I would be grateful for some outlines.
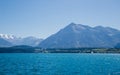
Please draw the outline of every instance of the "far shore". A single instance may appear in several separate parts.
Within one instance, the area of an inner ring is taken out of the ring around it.
[[[0,47],[0,53],[120,53],[120,48],[49,48],[43,49],[45,48],[30,47]]]

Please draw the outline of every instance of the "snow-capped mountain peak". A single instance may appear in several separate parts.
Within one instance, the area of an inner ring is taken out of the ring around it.
[[[0,38],[13,44],[14,45],[24,45],[35,46],[39,44],[42,40],[42,39],[31,36],[23,38],[14,36],[15,35],[2,34],[0,34]]]
[[[7,39],[14,39],[17,38],[13,35],[4,34],[0,34],[0,38]]]

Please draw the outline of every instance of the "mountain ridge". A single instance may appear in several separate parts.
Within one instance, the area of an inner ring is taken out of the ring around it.
[[[12,46],[12,43],[11,43],[7,41],[2,38],[0,38],[0,47],[8,47]]]
[[[116,29],[108,27],[101,27],[103,26],[97,27],[98,26],[94,27],[91,27],[87,25],[85,25],[79,24],[71,23],[68,25],[67,26],[56,33],[52,35],[40,43],[38,46],[44,48],[71,48],[86,47],[114,47],[115,44],[119,42],[120,42],[120,31]]]
[[[37,46],[43,48],[81,48],[86,47],[91,48],[95,47],[95,48],[97,47],[102,48],[100,47],[105,48],[113,48],[116,44],[120,43],[120,30],[115,29],[110,27],[106,27],[100,26],[91,27],[87,25],[78,24],[72,23],[71,23],[64,28],[60,30],[56,33],[50,36],[44,40],[39,38],[33,37],[32,36],[23,38],[14,36],[15,35],[0,34],[1,43],[0,41],[1,46],[5,46],[5,42],[7,47],[8,46],[23,45],[33,46],[33,47]],[[2,45],[2,43],[3,41],[4,45]]]
[[[4,34],[0,34],[0,38],[5,41],[6,41],[6,45],[7,45],[7,42],[12,44],[10,46],[23,45],[35,46],[39,45],[37,44],[39,43],[44,39],[37,38],[32,36],[24,37],[26,38],[17,37],[14,35]],[[2,44],[2,42],[0,42],[1,46]],[[5,44],[3,45],[4,47],[5,45]]]

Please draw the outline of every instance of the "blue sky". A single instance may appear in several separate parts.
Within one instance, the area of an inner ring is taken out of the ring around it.
[[[66,26],[70,23],[73,22],[79,24],[83,24],[91,26],[98,26],[96,25],[108,26],[119,29],[120,31],[120,0],[0,0],[0,33],[7,34],[13,34],[19,36],[25,37],[26,36],[34,36],[42,38],[45,38],[55,33]]]

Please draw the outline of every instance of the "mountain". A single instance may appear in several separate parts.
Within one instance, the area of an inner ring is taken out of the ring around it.
[[[7,41],[2,38],[0,38],[0,47],[8,47],[12,46],[12,43],[11,43]]]
[[[23,45],[36,46],[43,40],[35,37],[29,36],[31,37],[22,38],[21,40],[17,41],[17,43],[15,44],[19,45]]]
[[[1,38],[13,44],[14,45],[16,45],[22,38],[21,37],[17,37],[13,35],[5,34],[0,34],[0,38]]]
[[[42,39],[30,36],[28,37],[23,38],[14,36],[15,35],[2,34],[0,34],[0,38],[1,38],[7,42],[8,42],[12,44],[12,46],[19,45],[23,45],[36,46],[42,41]],[[0,44],[2,44],[1,41]]]
[[[60,31],[55,34],[52,35],[40,43],[38,46],[44,48],[74,48],[89,47],[102,47],[109,48],[113,47],[118,43],[120,42],[120,32],[119,30],[108,27],[104,27],[100,26],[92,27],[85,25],[72,23],[70,24],[64,28],[60,30]]]
[[[119,43],[117,44],[116,44],[114,48],[120,48],[120,43]]]
[[[6,40],[10,40],[18,38],[17,37],[13,35],[4,34],[0,34],[0,38],[2,38]]]

